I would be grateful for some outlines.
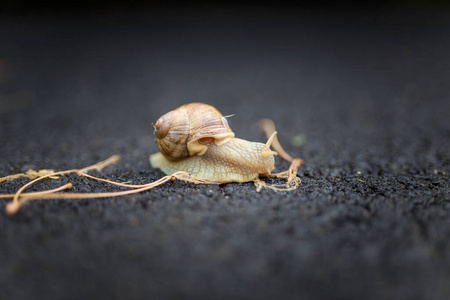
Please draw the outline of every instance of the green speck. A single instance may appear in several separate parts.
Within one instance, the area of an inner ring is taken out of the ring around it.
[[[305,139],[304,135],[298,135],[294,136],[291,140],[291,145],[295,147],[299,147],[303,145],[305,143]]]

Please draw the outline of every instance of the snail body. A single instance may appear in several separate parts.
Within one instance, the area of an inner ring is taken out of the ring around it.
[[[197,155],[176,161],[169,161],[160,153],[156,153],[150,156],[150,162],[153,167],[161,169],[165,174],[171,174],[180,171],[186,171],[199,178],[211,181],[220,182],[245,182],[254,180],[260,176],[269,175],[274,168],[274,156],[270,155],[264,158],[263,153],[270,150],[264,143],[251,142],[237,138],[233,138],[228,141],[220,145],[211,144],[206,152],[202,155]]]
[[[160,152],[150,155],[150,163],[152,167],[161,169],[165,174],[171,174],[180,171],[185,171],[197,177],[205,180],[223,183],[228,182],[245,182],[254,180],[261,176],[269,176],[273,170],[275,162],[274,157],[275,151],[270,150],[271,139],[266,143],[252,142],[237,138],[229,127],[227,121],[218,110],[209,105],[201,103],[189,103],[160,117],[154,126],[156,136],[155,140]]]

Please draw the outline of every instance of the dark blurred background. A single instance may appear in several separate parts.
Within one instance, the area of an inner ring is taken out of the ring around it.
[[[0,92],[3,96],[0,103],[0,114],[35,112],[34,118],[26,118],[30,123],[6,120],[0,136],[5,153],[18,153],[12,148],[8,148],[8,140],[23,135],[16,132],[18,127],[34,129],[36,140],[39,134],[80,127],[77,121],[82,114],[89,122],[90,132],[104,128],[103,136],[116,140],[121,136],[127,136],[127,128],[143,128],[142,136],[148,135],[148,119],[153,121],[166,111],[188,101],[206,101],[225,109],[225,114],[239,114],[232,121],[238,134],[247,138],[258,138],[258,134],[239,129],[255,123],[257,118],[267,115],[267,104],[276,99],[280,109],[272,117],[280,116],[280,123],[290,111],[303,111],[317,117],[307,121],[300,117],[296,126],[314,133],[314,121],[331,120],[326,118],[348,118],[348,108],[360,103],[359,114],[371,119],[370,110],[377,105],[384,108],[378,115],[394,123],[400,107],[409,107],[426,95],[428,103],[424,109],[445,105],[440,95],[427,95],[422,92],[444,84],[448,63],[444,58],[438,61],[435,57],[445,57],[449,7],[447,1],[379,1],[375,3],[356,4],[344,1],[316,1],[293,5],[286,2],[252,4],[248,3],[195,1],[184,3],[117,1],[3,1],[1,3],[0,34],[3,41],[0,48]],[[70,141],[63,147],[83,153],[88,149],[70,147]],[[239,111],[253,110],[252,116],[240,116]],[[30,143],[24,142],[15,148],[26,149]],[[266,99],[263,105],[252,105],[259,99]],[[80,139],[88,139],[84,131],[79,130]],[[146,148],[154,147],[149,138]],[[442,44],[444,48],[428,46]],[[334,99],[330,103],[322,97]],[[327,109],[328,115],[318,107]]]
[[[429,1],[419,0],[393,0],[358,3],[351,1],[312,1],[300,3],[294,3],[290,1],[265,2],[261,1],[257,3],[249,1],[213,1],[189,1],[165,3],[161,1],[128,1],[114,0],[110,1],[104,0],[96,0],[86,1],[75,0],[59,1],[55,0],[51,1],[35,0],[6,0],[2,2],[2,9],[6,12],[15,12],[24,13],[34,11],[69,11],[76,12],[116,10],[140,9],[144,8],[149,9],[163,7],[171,9],[178,7],[205,7],[209,8],[214,7],[218,8],[227,6],[237,8],[247,7],[255,8],[256,6],[270,8],[284,9],[289,10],[293,8],[304,9],[312,8],[319,9],[343,9],[348,10],[364,8],[371,9],[428,9],[439,10],[448,7],[448,1],[442,0],[433,0]]]

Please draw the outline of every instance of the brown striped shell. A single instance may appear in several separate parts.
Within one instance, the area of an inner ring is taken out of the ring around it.
[[[214,143],[218,146],[230,138],[234,138],[234,134],[229,127],[225,117],[213,106],[202,103],[191,103],[182,106],[174,110],[167,113],[158,119],[155,125],[152,124],[156,136],[155,141],[160,151],[168,160],[173,161],[180,160],[189,156],[199,155],[203,155],[208,149],[209,144]]]

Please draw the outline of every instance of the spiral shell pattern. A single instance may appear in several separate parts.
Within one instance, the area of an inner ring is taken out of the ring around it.
[[[180,160],[189,156],[199,155],[203,155],[208,149],[209,144],[213,143],[219,145],[226,140],[235,136],[231,130],[225,118],[217,109],[210,105],[202,103],[189,103],[171,111],[159,118],[154,126],[156,136],[155,141],[160,151],[168,160],[173,161]]]

